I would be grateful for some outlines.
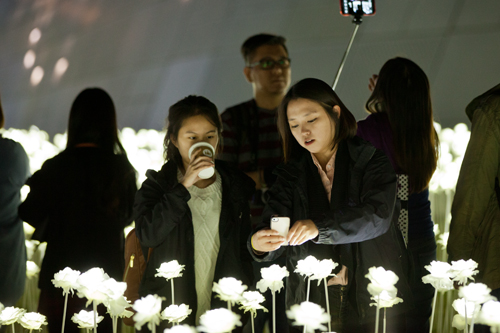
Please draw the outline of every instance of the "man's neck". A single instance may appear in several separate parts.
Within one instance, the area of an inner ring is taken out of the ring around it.
[[[281,102],[285,94],[281,95],[274,95],[264,94],[256,92],[255,94],[254,92],[254,98],[258,107],[261,108],[269,110],[273,110],[277,108]]]

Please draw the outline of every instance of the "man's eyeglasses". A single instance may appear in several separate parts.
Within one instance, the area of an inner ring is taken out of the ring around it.
[[[283,69],[289,68],[291,60],[290,58],[282,58],[276,61],[272,59],[269,58],[265,58],[261,60],[250,64],[246,67],[253,68],[259,66],[260,69],[265,70],[269,70],[273,69],[276,65]]]

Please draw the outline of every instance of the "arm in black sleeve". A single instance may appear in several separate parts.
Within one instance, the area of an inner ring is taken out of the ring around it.
[[[155,247],[163,242],[177,225],[182,222],[184,216],[189,209],[187,201],[191,198],[189,192],[182,184],[178,183],[170,188],[164,188],[156,179],[157,171],[148,170],[146,179],[137,193],[135,198],[134,209],[134,214],[136,226],[136,233],[143,246],[148,247]]]
[[[387,158],[382,152],[377,150],[374,155],[368,163],[362,175],[361,186],[359,194],[359,202],[351,205],[346,205],[337,210],[332,210],[325,213],[322,219],[317,219],[314,221],[319,231],[319,235],[316,243],[321,244],[342,244],[359,242],[375,238],[385,233],[389,228],[393,215],[396,198],[396,175]]]

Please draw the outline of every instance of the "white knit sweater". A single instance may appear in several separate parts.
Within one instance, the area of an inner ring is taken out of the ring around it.
[[[216,181],[212,184],[205,188],[199,188],[194,185],[188,188],[191,197],[188,203],[191,212],[194,231],[195,276],[198,305],[196,316],[198,325],[198,318],[210,308],[213,281],[216,263],[220,246],[219,229],[219,221],[221,212],[222,196],[222,186],[220,174],[216,171]],[[178,180],[183,176],[178,170]]]

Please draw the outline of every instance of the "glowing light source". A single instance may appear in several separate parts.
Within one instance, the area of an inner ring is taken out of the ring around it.
[[[33,70],[31,76],[30,81],[33,86],[37,86],[41,81],[42,80],[44,75],[44,71],[42,67],[40,66],[36,66]]]
[[[35,44],[40,40],[41,36],[41,32],[39,28],[35,28],[30,32],[29,36],[29,40],[31,44]]]
[[[67,59],[63,57],[56,62],[54,69],[54,77],[59,78],[65,73],[69,65],[69,63]]]
[[[32,50],[28,50],[25,55],[24,57],[24,61],[23,61],[25,69],[30,69],[34,64],[36,59],[36,55],[34,51]]]

